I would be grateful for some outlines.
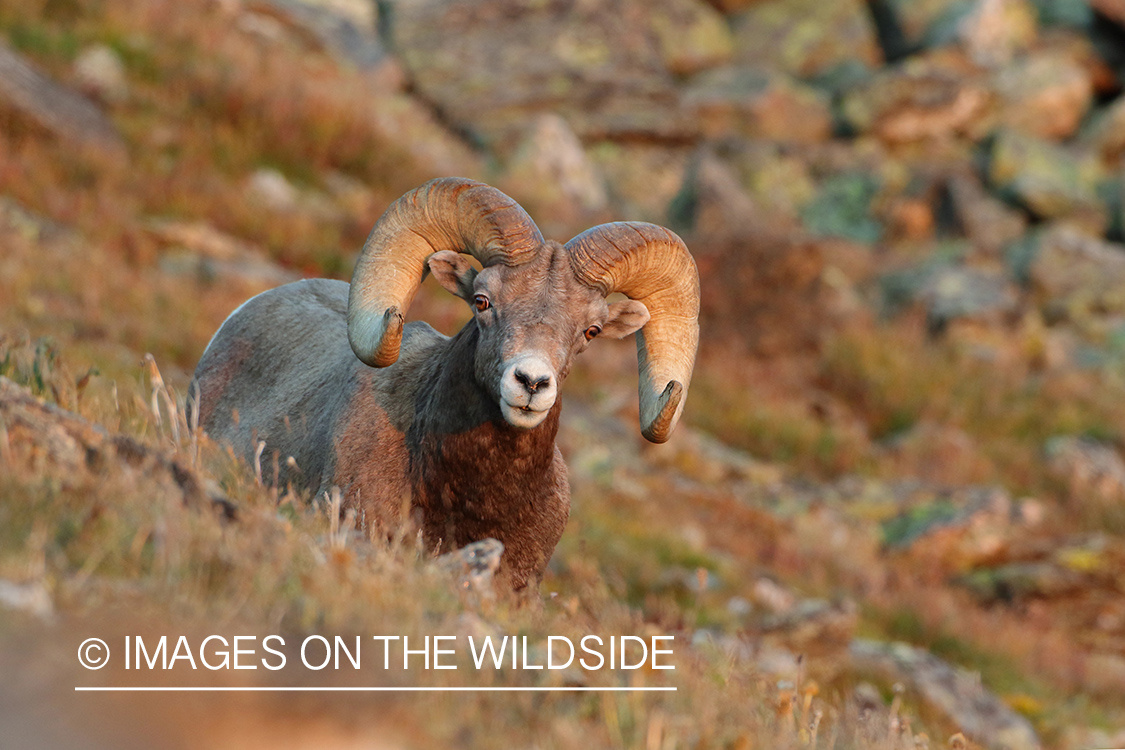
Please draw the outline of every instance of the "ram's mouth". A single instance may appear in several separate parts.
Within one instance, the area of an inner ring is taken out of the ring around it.
[[[529,404],[519,405],[501,401],[502,415],[507,423],[517,428],[530,429],[536,427],[543,421],[550,410],[550,406],[544,409],[536,409]]]

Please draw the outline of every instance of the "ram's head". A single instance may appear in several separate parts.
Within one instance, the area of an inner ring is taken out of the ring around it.
[[[648,223],[622,222],[595,226],[563,245],[545,240],[525,210],[500,191],[469,179],[449,178],[431,182],[403,196],[386,211],[368,238],[352,279],[347,328],[354,353],[374,368],[391,365],[398,359],[404,315],[427,270],[447,289],[467,301],[474,310],[477,340],[476,380],[494,398],[505,421],[518,428],[535,428],[550,410],[574,357],[599,335],[618,338],[637,332],[641,432],[652,442],[665,442],[681,414],[691,377],[698,341],[699,284],[695,265],[682,240],[669,230]],[[478,272],[461,253],[471,254],[484,267]],[[608,305],[606,298],[617,291],[627,298]]]

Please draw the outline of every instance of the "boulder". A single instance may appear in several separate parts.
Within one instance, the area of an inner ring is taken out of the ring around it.
[[[1045,219],[1065,219],[1069,222],[1095,234],[1102,234],[1106,224],[1106,210],[1099,198],[1097,189],[1104,172],[1095,155],[1065,148],[1027,134],[1005,128],[998,132],[992,144],[988,166],[988,178],[993,187],[1021,204],[1035,216]]]
[[[728,66],[708,71],[693,79],[684,91],[684,108],[697,123],[703,137],[712,139],[733,138],[758,139],[781,143],[816,143],[826,141],[832,134],[833,124],[830,103],[825,95],[782,74],[756,67],[742,66]]]
[[[124,158],[126,154],[124,141],[114,125],[95,104],[80,94],[56,82],[40,71],[21,55],[0,41],[0,104],[10,108],[64,141],[115,158]]]
[[[1093,9],[1100,13],[1106,18],[1125,29],[1125,0],[1088,0]]]
[[[1003,315],[1016,309],[1018,301],[1017,290],[1004,272],[960,266],[947,266],[936,270],[928,275],[918,291],[917,298],[925,307],[930,331],[939,331],[952,321],[958,319],[971,319],[997,323]]]
[[[615,214],[622,220],[638,220],[663,223],[667,220],[669,208],[674,198],[682,189],[693,152],[690,148],[641,143],[619,143],[607,141],[591,145],[588,151],[591,159],[606,177]]]
[[[1098,320],[1110,316],[1125,314],[1125,246],[1096,240],[1070,228],[1058,228],[1043,234],[1028,268],[1029,281],[1049,320],[1066,320],[1085,330],[1096,329]]]
[[[1096,114],[1085,136],[1086,142],[1100,153],[1101,157],[1110,162],[1118,161],[1125,157],[1125,95],[1122,95]]]
[[[882,26],[884,43],[890,57],[897,58],[920,50],[960,43],[977,63],[987,65],[1002,64],[1010,61],[1014,55],[1027,49],[1036,38],[1036,15],[1034,6],[1025,0],[876,0],[871,5]]]
[[[720,157],[733,169],[745,191],[763,216],[769,217],[770,225],[778,228],[798,225],[801,211],[816,195],[817,185],[810,171],[808,163],[801,154],[776,144],[764,142],[740,141],[720,151]]]
[[[1061,52],[1045,52],[1021,58],[998,71],[994,79],[994,86],[1001,99],[999,120],[1006,126],[1044,139],[1059,140],[1068,138],[1076,133],[1092,103],[1094,95],[1094,86],[1089,70],[1069,55]]]
[[[1048,467],[1053,477],[1064,484],[1070,501],[1076,505],[1110,506],[1115,505],[1125,507],[1125,461],[1117,450],[1111,445],[1089,438],[1073,436],[1058,436],[1049,440],[1045,447]]]
[[[651,9],[647,20],[656,38],[660,54],[666,69],[674,75],[689,75],[726,63],[731,59],[734,49],[733,37],[728,23],[719,12],[699,0],[662,0],[658,3],[651,3]]]
[[[992,105],[992,96],[985,86],[952,64],[940,59],[923,57],[911,59],[880,72],[869,81],[853,90],[844,97],[841,107],[842,116],[851,128],[861,133],[873,133],[885,142],[894,143],[963,137],[975,140],[982,135],[988,121],[984,117]]]
[[[829,177],[819,187],[814,198],[801,211],[801,219],[806,229],[814,235],[838,237],[864,243],[875,243],[882,237],[883,227],[872,215],[872,204],[880,188],[878,180],[870,174],[859,172],[846,172]]]
[[[1029,49],[1037,37],[1037,26],[1035,9],[1028,0],[974,0],[972,6],[958,24],[957,37],[973,60],[979,64],[987,66],[1004,65],[1012,61],[1016,55]]]
[[[541,218],[540,225],[547,236],[574,234],[593,223],[606,219],[602,214],[608,207],[608,195],[605,177],[597,166],[589,157],[577,137],[561,117],[551,114],[544,114],[535,119],[514,152],[497,184],[514,197],[534,215]]]
[[[834,0],[830,3],[819,0],[768,0],[751,6],[733,19],[736,47],[735,59],[742,63],[755,66],[777,66],[790,74],[805,78],[819,75],[851,60],[872,68],[881,64],[882,56],[871,17],[862,0]]]
[[[669,222],[674,229],[683,233],[707,235],[711,237],[740,236],[752,230],[763,220],[753,202],[742,188],[737,177],[730,167],[709,150],[703,150],[695,156],[687,171],[684,185],[671,204],[669,211]]]
[[[989,256],[998,255],[1006,246],[1024,236],[1028,223],[1024,214],[989,194],[976,176],[969,174],[959,174],[949,178],[944,189],[949,215],[955,225],[956,231],[964,236],[976,249]]]
[[[120,102],[128,97],[128,88],[124,63],[116,51],[104,44],[98,44],[83,49],[73,63],[74,76],[79,88],[86,93],[107,102]]]
[[[506,144],[515,143],[538,114],[549,111],[562,116],[582,140],[612,139],[681,140],[693,138],[697,128],[681,111],[669,60],[680,70],[690,70],[724,58],[722,49],[704,53],[697,42],[662,45],[651,24],[656,16],[649,5],[638,0],[616,0],[604,3],[546,4],[524,0],[488,0],[480,3],[461,0],[416,0],[391,4],[390,41],[402,60],[418,95],[432,103],[452,125],[503,151]],[[669,5],[668,18],[675,18],[672,9],[688,5]]]
[[[959,728],[966,736],[984,747],[999,750],[1039,750],[1040,742],[1030,722],[1014,711],[981,683],[979,675],[948,663],[925,650],[902,643],[888,643],[856,638],[849,649],[853,672],[877,676],[886,683],[901,683],[929,709]]]

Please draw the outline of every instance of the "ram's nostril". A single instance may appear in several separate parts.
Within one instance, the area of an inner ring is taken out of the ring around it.
[[[540,388],[549,385],[551,380],[551,375],[537,376],[532,376],[520,370],[513,371],[513,377],[530,392],[534,393]]]

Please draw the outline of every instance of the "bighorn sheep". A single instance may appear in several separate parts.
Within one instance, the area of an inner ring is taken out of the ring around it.
[[[500,572],[516,590],[538,582],[570,514],[566,467],[555,444],[561,402],[556,394],[575,357],[597,334],[620,338],[637,331],[641,433],[652,442],[666,441],[680,416],[691,377],[698,340],[699,285],[695,264],[681,239],[667,229],[648,223],[604,223],[563,244],[545,240],[525,210],[497,189],[463,178],[434,180],[404,195],[387,209],[367,239],[350,284],[326,279],[301,280],[263,293],[247,301],[222,324],[195,370],[200,425],[214,439],[228,442],[244,456],[253,456],[257,440],[265,441],[267,454],[280,456],[279,478],[320,492],[336,485],[366,523],[394,524],[407,497],[429,547],[451,549],[492,536],[506,545]],[[471,304],[474,317],[451,339],[421,321],[404,325],[404,315],[427,271],[447,290]],[[484,267],[478,272],[461,253],[471,253]],[[616,291],[628,298],[608,305],[605,298]]]

